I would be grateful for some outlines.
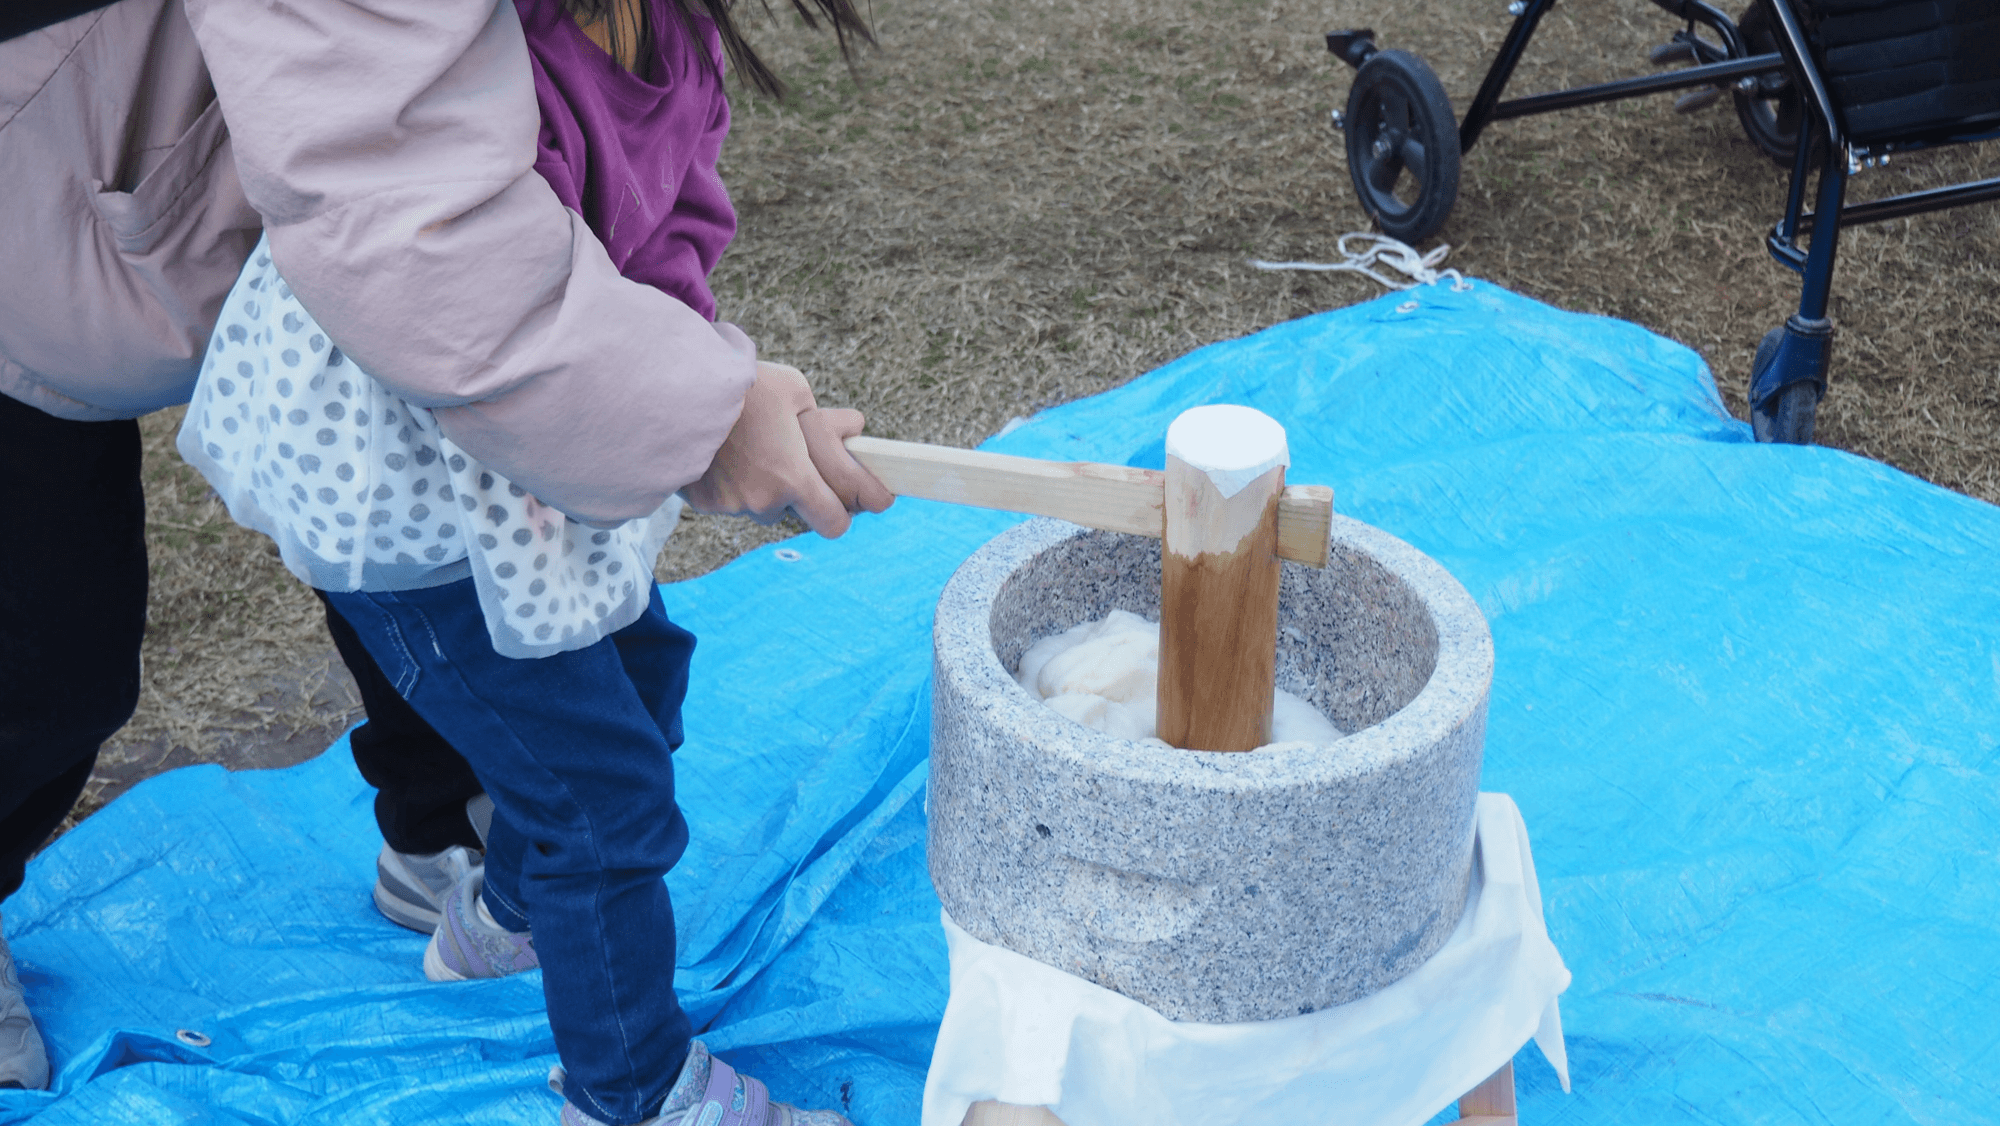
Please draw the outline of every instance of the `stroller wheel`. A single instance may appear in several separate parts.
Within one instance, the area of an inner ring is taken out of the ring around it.
[[[1433,235],[1442,227],[1455,201],[1460,171],[1459,138],[1449,99],[1434,72],[1417,56],[1398,50],[1382,50],[1371,56],[1358,72],[1347,99],[1345,141],[1349,171],[1361,204],[1386,234],[1412,245]]]
[[[1753,89],[1734,88],[1733,95],[1736,111],[1746,135],[1759,150],[1781,165],[1790,166],[1795,155],[1802,115],[1802,101],[1788,74],[1778,73],[1747,79]],[[1765,0],[1755,0],[1738,21],[1738,28],[1746,48],[1751,55],[1778,52],[1778,38]]]
[[[1752,403],[1751,416],[1754,439],[1761,443],[1813,444],[1819,390],[1813,383],[1802,381],[1784,387],[1767,403],[1768,411]],[[1784,334],[1784,329],[1773,329],[1762,338],[1753,361],[1753,378],[1775,360]]]
[[[1777,396],[1771,413],[1766,414],[1753,408],[1752,415],[1753,434],[1758,442],[1809,445],[1813,444],[1818,396],[1816,389],[1811,384],[1799,383],[1784,388]]]

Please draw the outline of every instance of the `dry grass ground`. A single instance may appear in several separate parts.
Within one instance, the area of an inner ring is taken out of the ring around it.
[[[1363,227],[1326,112],[1344,99],[1349,73],[1326,56],[1319,35],[1332,26],[1374,26],[1384,44],[1424,55],[1463,109],[1507,26],[1500,1],[1100,0],[878,0],[871,12],[882,44],[850,75],[826,38],[782,20],[753,19],[755,38],[795,90],[784,104],[741,96],[724,171],[741,209],[742,232],[714,278],[724,312],[759,338],[765,355],[806,369],[826,400],[868,410],[874,433],[970,445],[1016,416],[1119,384],[1194,347],[1375,295],[1374,285],[1350,275],[1271,275],[1249,269],[1247,258],[1328,258],[1338,233]],[[1701,351],[1739,416],[1754,343],[1794,307],[1797,279],[1769,261],[1759,241],[1781,205],[1784,176],[1743,139],[1727,103],[1685,118],[1662,96],[1496,125],[1467,159],[1458,209],[1440,237],[1454,246],[1450,264],[1554,304],[1633,320]],[[136,778],[185,761],[277,764],[315,751],[355,715],[312,601],[254,537],[235,528],[170,449],[177,411],[148,420],[154,597],[141,712],[108,749],[85,810]],[[1820,414],[1820,439],[1990,501],[2000,501],[1999,207],[1986,206],[1855,230],[1845,236],[1834,311],[1839,327],[1834,388]],[[1674,25],[1645,0],[1578,0],[1555,10],[1515,80],[1519,93],[1636,73]],[[783,533],[737,521],[689,520],[661,563],[662,578],[690,577]],[[1856,179],[1857,197],[1991,173],[2000,145],[1915,157]]]

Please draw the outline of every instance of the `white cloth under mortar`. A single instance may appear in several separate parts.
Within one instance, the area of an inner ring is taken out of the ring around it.
[[[1119,738],[1165,745],[1157,736],[1157,686],[1159,666],[1160,626],[1128,611],[1114,610],[1106,617],[1036,641],[1022,656],[1016,675],[1021,685],[1063,715],[1087,727]],[[1293,741],[1323,745],[1337,741],[1345,734],[1307,701],[1279,688],[1275,694],[1269,747]]]
[[[1511,797],[1486,792],[1478,798],[1473,878],[1465,912],[1446,945],[1413,973],[1371,996],[1303,1016],[1246,1024],[1176,1023],[1134,1000],[1000,947],[979,942],[944,917],[950,960],[950,992],[926,1085],[921,1126],[959,1126],[972,1102],[990,1099],[1021,1106],[1048,1106],[1068,1126],[1219,1126],[1335,1122],[1357,1126],[1419,1126],[1491,1075],[1532,1037],[1569,1090],[1557,998],[1571,978],[1547,934],[1525,825]]]

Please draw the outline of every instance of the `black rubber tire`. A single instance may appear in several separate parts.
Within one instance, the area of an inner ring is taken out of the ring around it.
[[[1349,171],[1359,201],[1383,232],[1412,246],[1440,231],[1455,202],[1460,173],[1458,130],[1448,96],[1433,70],[1417,56],[1398,50],[1382,50],[1361,66],[1348,95],[1345,118],[1345,143]]]
[[[1813,445],[1817,406],[1820,398],[1819,390],[1811,382],[1798,382],[1780,389],[1769,413],[1760,410],[1753,404],[1751,410],[1753,435],[1758,442]],[[1753,361],[1753,378],[1773,360],[1783,336],[1783,329],[1773,329],[1762,338]]]
[[[1789,168],[1792,164],[1803,119],[1803,103],[1788,74],[1759,76],[1757,90],[1749,93],[1730,86],[1736,113],[1747,137],[1759,150],[1779,164]],[[1750,56],[1778,51],[1778,38],[1766,0],[1754,0],[1738,21],[1738,30]]]
[[[1784,388],[1778,393],[1774,411],[1768,416],[1763,433],[1758,436],[1758,441],[1802,445],[1814,445],[1814,434],[1819,393],[1811,383],[1796,383]]]

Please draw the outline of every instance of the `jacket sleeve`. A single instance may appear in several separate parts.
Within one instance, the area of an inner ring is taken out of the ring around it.
[[[285,279],[341,348],[388,388],[435,412],[447,437],[543,501],[579,519],[614,520],[645,515],[704,472],[733,425],[755,372],[754,351],[739,331],[715,325],[662,291],[621,278],[596,237],[533,170],[539,119],[526,44],[511,0],[191,0],[187,8],[230,130],[245,194],[264,218],[274,258]]]

